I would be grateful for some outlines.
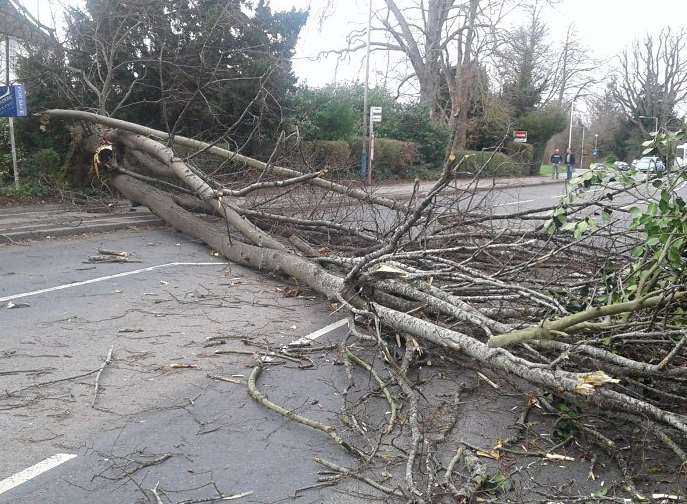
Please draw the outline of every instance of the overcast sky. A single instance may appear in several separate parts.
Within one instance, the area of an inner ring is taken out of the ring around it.
[[[546,10],[545,17],[550,28],[550,36],[554,41],[562,38],[568,25],[574,23],[584,44],[592,50],[595,57],[606,62],[600,69],[601,74],[612,62],[612,58],[635,39],[650,31],[658,31],[667,25],[677,28],[687,25],[687,0],[561,0],[557,6]],[[333,82],[336,77],[337,82],[363,80],[362,58],[358,56],[337,65],[335,57],[316,61],[311,60],[322,50],[342,48],[346,42],[346,36],[352,29],[366,27],[367,0],[270,0],[273,10],[286,10],[294,7],[303,9],[310,7],[311,15],[299,41],[294,67],[296,74],[301,81],[312,86],[320,86]],[[49,22],[51,4],[55,7],[62,3],[80,3],[79,0],[23,0],[24,4],[34,12],[38,11],[43,22]],[[373,59],[373,80],[385,70],[386,60],[379,55]],[[323,11],[331,3],[332,7],[323,23],[320,22]],[[372,0],[374,9],[384,6],[384,0]]]
[[[545,17],[549,25],[552,39],[562,38],[569,23],[574,23],[584,44],[593,50],[594,55],[601,60],[609,61],[635,38],[649,31],[657,31],[667,25],[677,28],[687,25],[687,0],[562,0],[557,6],[546,10]],[[336,67],[335,58],[324,61],[312,61],[308,59],[317,55],[319,51],[344,47],[347,33],[352,29],[366,26],[367,0],[334,0],[334,11],[320,28],[319,15],[329,2],[325,0],[270,0],[274,9],[303,8],[311,7],[311,16],[299,42],[294,67],[299,78],[312,86],[320,86],[333,81]],[[337,73],[338,80],[361,80],[364,76],[360,58],[355,58],[348,64],[340,64]],[[381,72],[386,63],[377,57],[377,69]],[[373,8],[384,6],[384,0],[373,0]]]

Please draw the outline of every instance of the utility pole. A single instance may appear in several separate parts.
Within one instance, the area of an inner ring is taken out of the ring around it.
[[[370,53],[371,31],[372,9],[372,0],[368,0],[368,22],[367,33],[365,82],[363,108],[363,140],[361,158],[361,176],[366,176],[368,185],[371,184],[371,177],[369,156],[368,149],[370,141],[370,137],[368,127],[369,76],[370,72]]]
[[[14,122],[13,117],[8,117],[9,125],[9,131],[11,147],[15,190],[19,188],[19,178],[14,130]],[[10,35],[5,35],[5,70],[7,93],[11,93],[10,64]]]
[[[582,125],[582,138],[581,142],[580,159],[580,169],[584,168],[583,167],[584,153],[585,128]]]

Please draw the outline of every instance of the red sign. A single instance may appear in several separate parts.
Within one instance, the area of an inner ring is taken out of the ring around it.
[[[527,131],[514,131],[513,135],[514,137],[514,142],[519,143],[526,143],[527,141]]]

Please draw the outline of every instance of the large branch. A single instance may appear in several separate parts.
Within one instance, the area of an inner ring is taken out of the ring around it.
[[[470,336],[374,302],[369,305],[362,300],[354,298],[350,302],[363,308],[371,308],[385,325],[453,351],[457,351],[484,364],[513,374],[540,386],[576,397],[581,401],[588,401],[597,406],[646,416],[678,430],[683,437],[687,437],[687,422],[683,416],[662,409],[647,402],[607,388],[602,384],[591,384],[586,380],[588,373],[575,373],[551,368],[547,365],[535,364],[499,348],[490,348],[484,343]],[[284,251],[258,247],[230,239],[210,224],[186,211],[175,203],[171,196],[142,182],[122,174],[114,174],[111,180],[112,185],[126,196],[144,204],[154,213],[174,227],[205,242],[230,260],[242,265],[294,277],[330,299],[335,298],[342,288],[344,280],[308,260]]]
[[[124,134],[116,131],[113,135],[113,140],[120,141],[124,144],[145,152],[170,168],[172,173],[194,191],[196,195],[217,213],[224,216],[228,224],[232,225],[254,244],[279,250],[286,249],[282,244],[258,228],[246,218],[242,216],[233,209],[229,200],[224,205],[221,198],[216,197],[215,191],[200,177],[193,172],[186,163],[176,156],[171,149],[153,140],[143,136]]]
[[[198,140],[176,135],[172,138],[176,144],[192,149],[203,150],[218,157],[242,163],[254,169],[267,170],[284,177],[297,177],[305,174],[293,169],[268,164],[250,157]],[[153,137],[163,140],[169,139],[170,135],[165,132],[133,123],[88,112],[82,111],[59,109],[52,109],[44,111],[44,115],[66,119],[93,122],[111,128],[124,130],[141,135]],[[349,187],[317,177],[306,182],[329,191],[344,195],[368,203],[378,205],[394,210],[408,210],[408,206],[401,202],[388,198],[369,193],[353,187]]]

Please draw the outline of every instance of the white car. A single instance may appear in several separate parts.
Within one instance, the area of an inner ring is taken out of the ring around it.
[[[663,161],[657,157],[643,157],[637,161],[636,167],[637,171],[644,173],[662,173],[665,168]]]

